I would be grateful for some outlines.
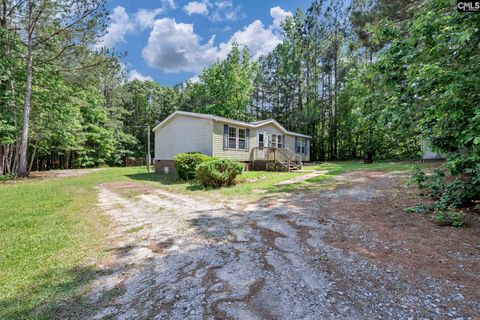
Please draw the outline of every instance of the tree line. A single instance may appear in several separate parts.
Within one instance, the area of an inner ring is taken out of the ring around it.
[[[338,160],[359,158],[366,152],[373,153],[376,159],[418,159],[420,141],[425,141],[448,158],[452,172],[479,178],[480,112],[479,16],[472,13],[458,13],[452,0],[354,0],[350,2],[314,0],[305,12],[299,10],[283,23],[283,40],[271,53],[254,61],[246,47],[235,43],[227,57],[200,72],[198,82],[187,81],[169,88],[150,81],[126,81],[120,55],[101,49],[93,49],[96,40],[104,33],[108,19],[104,0],[64,1],[2,0],[0,40],[2,58],[0,62],[0,174],[25,175],[31,170],[121,165],[126,157],[144,157],[146,148],[146,125],[153,126],[176,110],[209,113],[246,121],[274,118],[290,130],[312,135],[311,159],[316,160]]]

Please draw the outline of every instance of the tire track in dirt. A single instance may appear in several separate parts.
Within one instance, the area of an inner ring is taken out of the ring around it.
[[[467,319],[469,314],[462,315],[456,305],[470,306],[473,313],[479,305],[451,299],[458,291],[437,297],[443,287],[441,281],[434,280],[414,283],[406,282],[407,277],[402,269],[379,263],[357,253],[340,248],[324,239],[333,235],[344,237],[340,228],[347,224],[352,231],[361,228],[353,218],[343,219],[341,201],[369,204],[375,202],[382,193],[371,181],[395,179],[391,176],[382,174],[374,177],[345,175],[340,179],[355,182],[338,190],[313,192],[308,194],[280,195],[255,203],[212,203],[206,199],[176,194],[152,188],[140,183],[118,184],[106,184],[99,186],[99,205],[116,224],[116,233],[111,236],[116,254],[110,268],[111,272],[99,277],[95,282],[89,297],[96,312],[93,317],[97,319],[216,319],[220,318],[243,319],[352,319],[367,319],[380,318],[403,319],[423,317],[440,318],[449,313]],[[141,191],[136,197],[127,197],[121,193],[124,187]],[[369,184],[369,188],[359,188],[357,184]],[[114,288],[117,295],[108,295]]]

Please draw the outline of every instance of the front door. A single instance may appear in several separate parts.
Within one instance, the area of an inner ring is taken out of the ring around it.
[[[258,136],[258,140],[257,138],[258,143],[257,147],[260,148],[264,148],[265,146],[265,133],[259,133]]]
[[[269,146],[268,137],[268,133],[264,132],[260,132],[258,133],[257,146],[258,146],[257,155],[258,159],[265,159],[267,150],[265,148]]]

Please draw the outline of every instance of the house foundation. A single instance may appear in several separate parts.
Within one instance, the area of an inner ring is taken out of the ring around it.
[[[155,160],[154,164],[155,170],[156,173],[163,174],[175,174],[175,161],[173,160]]]

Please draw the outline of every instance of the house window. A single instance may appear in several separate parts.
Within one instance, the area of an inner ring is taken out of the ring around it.
[[[271,147],[277,147],[277,135],[273,134],[272,133],[271,142]]]
[[[264,146],[264,135],[263,133],[259,133],[258,140],[259,140],[258,142],[258,146],[259,148],[263,148]]]
[[[245,150],[246,148],[246,130],[241,128],[239,128],[238,131],[238,149]]]
[[[300,154],[305,154],[305,139],[301,138],[297,138],[296,151],[296,153]]]
[[[237,128],[233,127],[229,127],[229,136],[228,145],[229,149],[236,149],[237,135]]]
[[[283,146],[283,137],[280,135],[278,135],[278,143],[277,141],[278,148],[282,148]]]

